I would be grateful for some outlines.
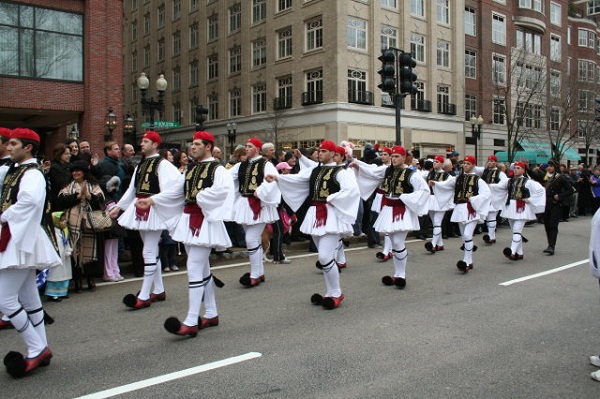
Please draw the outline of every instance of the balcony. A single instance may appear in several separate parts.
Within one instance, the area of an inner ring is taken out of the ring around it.
[[[438,103],[438,114],[456,115],[456,106],[455,104],[447,103]]]
[[[278,97],[274,98],[273,109],[276,110],[288,109],[292,107],[292,98],[288,96],[286,97]]]
[[[367,105],[374,105],[374,96],[373,92],[368,91],[364,91],[348,90],[348,102],[353,103]]]
[[[301,97],[301,101],[302,105],[308,105],[319,104],[323,102],[323,92],[321,91],[311,91],[307,92],[303,92]]]
[[[431,112],[432,108],[431,101],[427,100],[422,100],[414,98],[411,98],[411,109],[414,110],[424,112]]]

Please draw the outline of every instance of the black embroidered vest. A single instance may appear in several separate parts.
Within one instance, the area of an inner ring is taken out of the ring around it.
[[[135,176],[135,180],[136,195],[144,195],[149,196],[160,193],[160,187],[159,183],[158,170],[160,162],[164,160],[162,157],[151,157],[144,159],[139,165]]]
[[[407,168],[396,168],[393,166],[389,166],[386,171],[384,179],[386,188],[386,197],[397,198],[402,194],[414,192],[414,188],[410,182],[410,179],[415,170]]]
[[[201,162],[196,164],[190,169],[186,171],[184,190],[185,202],[187,204],[195,204],[197,194],[204,189],[212,186],[214,183],[215,172],[220,163],[214,160],[209,162]]]
[[[240,165],[238,172],[239,186],[239,192],[244,196],[252,196],[256,190],[262,183],[264,179],[264,171],[267,160],[261,157],[255,161],[243,161]]]
[[[508,205],[511,199],[517,200],[521,200],[530,197],[530,193],[526,186],[527,180],[528,182],[528,177],[524,176],[520,176],[522,177],[513,178],[509,181],[508,192],[509,195],[506,204]]]
[[[430,171],[427,176],[427,182],[432,181],[436,181],[440,182],[441,181],[445,181],[450,175],[449,173],[440,169],[439,171],[433,170]],[[434,188],[430,187],[430,194],[434,195],[433,189]]]
[[[6,157],[8,158],[0,158],[0,166],[9,165],[10,165],[12,161],[11,161],[10,157]]]
[[[498,169],[489,169],[487,168],[483,171],[482,178],[486,183],[491,184],[497,184],[500,180],[500,170]]]
[[[340,186],[336,178],[337,174],[345,168],[342,166],[317,166],[312,170],[310,178],[310,184],[309,199],[312,201],[326,201],[328,196],[334,193],[339,192]]]
[[[458,175],[456,180],[454,202],[457,203],[466,201],[473,196],[478,195],[478,180],[480,179],[479,175],[462,173]]]

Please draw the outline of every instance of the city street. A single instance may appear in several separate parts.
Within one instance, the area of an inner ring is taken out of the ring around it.
[[[293,263],[285,265],[266,264],[266,283],[251,289],[240,286],[237,279],[249,269],[246,257],[216,262],[213,272],[227,285],[216,292],[221,325],[201,331],[196,338],[183,338],[168,334],[162,324],[169,315],[184,319],[187,309],[187,279],[184,271],[165,276],[168,299],[138,311],[127,310],[121,301],[124,294],[138,292],[142,282],[132,278],[120,283],[99,284],[96,293],[73,294],[61,303],[44,303],[56,322],[47,328],[50,346],[55,355],[50,365],[19,381],[0,371],[1,398],[252,398],[599,398],[600,384],[590,378],[589,356],[600,353],[600,289],[590,275],[587,262],[590,216],[561,223],[555,257],[541,254],[547,245],[543,224],[525,228],[525,260],[514,262],[503,257],[502,249],[510,243],[510,230],[505,227],[498,230],[498,244],[486,247],[480,234],[476,236],[475,269],[463,276],[454,265],[461,257],[460,238],[445,240],[445,251],[432,255],[425,251],[422,240],[410,240],[406,290],[383,286],[381,277],[392,272],[392,262],[380,263],[364,242],[355,242],[347,249],[348,267],[340,275],[346,299],[338,309],[328,311],[309,303],[312,293],[325,291],[324,280],[315,266],[316,255],[303,250],[286,251]],[[0,355],[12,350],[24,351],[24,345],[15,330],[0,331]],[[551,269],[554,273],[534,276]]]

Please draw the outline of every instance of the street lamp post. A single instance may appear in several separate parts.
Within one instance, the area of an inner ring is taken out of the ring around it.
[[[475,151],[474,154],[476,160],[478,160],[478,143],[480,138],[481,132],[481,127],[483,123],[483,118],[480,114],[476,119],[474,116],[470,118],[470,120],[472,128],[472,136],[474,140]]]
[[[76,125],[73,125],[71,130],[69,133],[69,139],[78,140],[79,136],[79,133],[77,129]]]
[[[230,155],[233,154],[234,150],[234,146],[236,139],[237,127],[237,123],[235,122],[230,122],[228,123],[227,124],[227,128],[228,142],[230,146]]]
[[[156,101],[151,97],[147,100],[147,94],[149,85],[149,81],[144,72],[142,72],[137,80],[137,85],[141,92],[142,100],[141,98],[142,111],[144,115],[147,111],[150,116],[150,124],[149,129],[154,131],[154,112],[159,111],[159,118],[161,118],[164,110],[164,94],[167,88],[167,82],[163,74],[160,74],[156,82],[156,88],[158,92],[158,100]]]
[[[107,115],[105,117],[105,123],[108,133],[104,138],[105,142],[112,141],[113,136],[113,132],[117,125],[117,117],[115,113],[113,112],[113,108],[109,106]]]
[[[123,126],[123,132],[126,139],[130,144],[135,144],[135,137],[131,137],[134,133],[135,127],[135,120],[131,114],[131,113],[127,112],[125,119],[124,117]]]

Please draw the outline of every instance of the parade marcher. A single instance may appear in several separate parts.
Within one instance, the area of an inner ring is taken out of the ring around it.
[[[546,191],[546,203],[544,215],[544,224],[548,242],[548,246],[543,252],[549,255],[554,255],[558,232],[558,226],[562,216],[562,204],[567,203],[573,192],[571,184],[568,178],[558,172],[559,164],[554,160],[550,160],[546,169],[546,173],[543,180]]]
[[[449,210],[453,208],[453,202],[446,202],[442,207],[438,202],[431,186],[430,188],[429,207],[429,216],[432,222],[433,229],[431,242],[425,243],[425,249],[431,253],[433,253],[444,250],[444,245],[442,233],[442,225],[445,213]],[[445,160],[443,156],[438,155],[434,157],[433,164],[433,168],[426,177],[426,181],[428,182],[432,180],[437,181],[445,181],[451,176],[449,172],[444,171],[442,167]]]
[[[473,268],[473,252],[477,249],[473,242],[473,234],[477,224],[482,223],[485,219],[489,211],[491,193],[487,184],[476,174],[474,170],[476,163],[475,157],[469,155],[464,158],[462,167],[462,171],[458,176],[449,178],[443,182],[431,181],[428,184],[433,187],[438,203],[443,206],[450,201],[454,202],[455,206],[451,216],[451,222],[455,222],[459,224],[461,234],[463,255],[463,259],[457,262],[457,268],[463,272],[466,273]]]
[[[2,212],[0,216],[0,311],[9,317],[11,323],[20,334],[28,348],[25,356],[17,352],[9,352],[4,359],[7,372],[16,378],[23,377],[36,368],[49,365],[53,355],[47,342],[44,318],[44,312],[36,283],[36,269],[45,269],[59,266],[62,262],[58,254],[49,218],[48,192],[46,180],[37,163],[36,155],[40,144],[39,135],[29,129],[20,128],[12,130],[7,149],[15,166],[11,168],[3,168],[0,179],[3,183],[1,196]]]
[[[308,197],[311,202],[300,228],[301,233],[311,235],[318,249],[318,260],[316,264],[317,268],[323,271],[327,292],[323,295],[316,293],[312,295],[311,302],[315,305],[320,305],[330,310],[338,307],[344,299],[340,284],[339,271],[335,260],[341,236],[352,234],[352,225],[356,219],[360,198],[355,176],[348,169],[334,162],[334,157],[337,147],[335,143],[329,140],[323,140],[319,148],[319,165],[309,168],[302,168],[298,174],[278,175],[267,175],[265,179],[269,181],[278,181],[284,199],[295,212]]]
[[[506,257],[512,260],[519,260],[523,259],[523,242],[522,231],[527,221],[532,220],[536,220],[536,214],[544,212],[545,204],[545,190],[539,183],[530,178],[525,175],[526,168],[524,162],[514,162],[514,176],[506,182],[501,182],[497,184],[498,189],[502,188],[507,191],[508,197],[502,209],[502,214],[508,221],[512,231],[512,239],[511,246],[504,248],[503,252]]]
[[[494,244],[496,241],[496,233],[497,217],[499,212],[506,202],[506,192],[504,188],[507,180],[508,179],[505,173],[500,170],[497,166],[498,159],[496,155],[489,155],[487,166],[483,171],[481,175],[482,179],[488,184],[491,192],[491,198],[489,210],[485,221],[488,233],[483,236],[484,242],[490,245]]]
[[[0,127],[0,166],[6,165],[10,164],[10,155],[7,151],[7,144],[10,139],[10,135],[12,130],[4,127]]]
[[[158,155],[158,147],[162,141],[159,134],[153,131],[147,131],[144,135],[141,142],[141,150],[145,158],[136,168],[129,187],[117,204],[109,213],[112,218],[118,218],[119,224],[127,229],[139,230],[143,243],[144,275],[142,286],[138,295],[128,294],[122,299],[125,305],[133,309],[139,309],[149,307],[152,302],[164,301],[166,297],[162,277],[160,261],[158,251],[158,245],[162,230],[168,229],[168,223],[179,214],[173,206],[162,212],[157,212],[152,205],[158,205],[174,203],[179,197],[178,189],[183,178],[176,167],[170,162],[166,161]],[[118,217],[121,210],[125,211]]]
[[[164,207],[176,207],[181,213],[181,204],[185,203],[181,216],[171,231],[173,239],[184,244],[186,249],[189,299],[188,313],[184,321],[180,322],[176,317],[169,317],[164,324],[165,330],[177,335],[195,337],[200,329],[219,325],[219,321],[215,297],[215,284],[222,285],[211,273],[209,259],[212,248],[222,251],[232,245],[223,221],[225,216],[231,214],[234,196],[232,178],[225,168],[212,154],[215,138],[210,132],[196,131],[193,137],[190,153],[195,162],[185,174],[185,178],[180,187],[180,199],[173,203],[167,203],[157,207],[157,211]],[[204,317],[199,317],[203,300],[205,305]]]
[[[246,145],[246,151],[247,159],[234,165],[229,171],[233,179],[236,195],[232,220],[239,224],[244,228],[251,269],[250,273],[245,273],[240,279],[240,283],[247,287],[254,287],[265,281],[261,237],[266,225],[275,221],[279,218],[277,207],[281,200],[281,194],[277,184],[263,180],[265,175],[274,175],[278,173],[274,165],[259,154],[263,143],[256,137],[249,139]]]
[[[384,191],[381,210],[374,226],[376,231],[389,234],[392,242],[392,247],[394,267],[394,276],[384,276],[381,281],[388,286],[394,285],[402,290],[406,285],[406,268],[408,252],[404,242],[409,232],[419,230],[419,216],[427,214],[429,197],[429,189],[424,179],[413,169],[404,163],[407,156],[407,150],[402,146],[396,145],[391,148],[391,166],[362,167],[354,162],[353,166],[358,166],[358,173],[357,178],[362,198],[368,198],[377,187],[382,187]]]

